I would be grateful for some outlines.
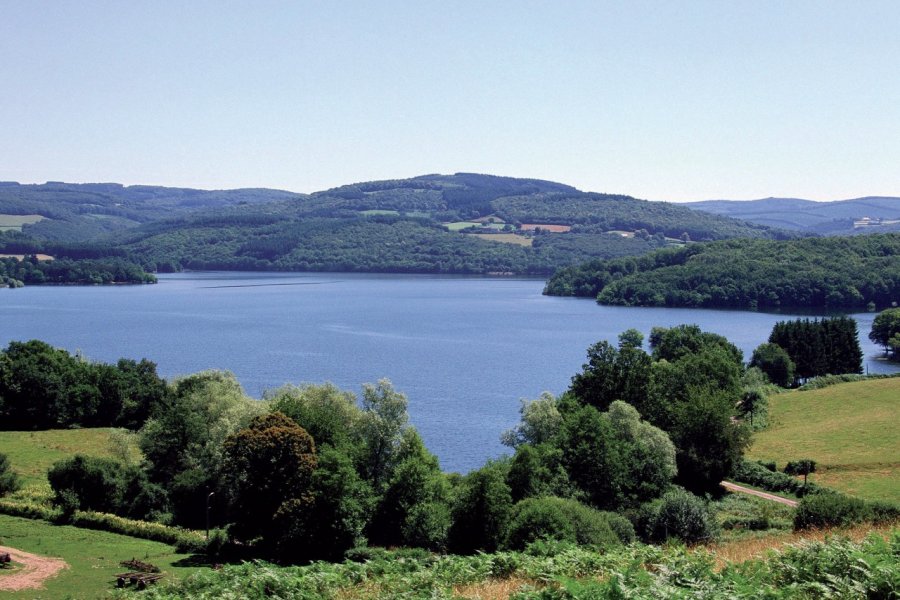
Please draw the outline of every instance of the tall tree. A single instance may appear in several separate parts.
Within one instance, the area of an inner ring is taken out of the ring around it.
[[[277,514],[281,510],[296,511],[296,504],[312,506],[310,483],[317,461],[314,441],[309,434],[288,417],[276,412],[254,417],[248,426],[229,436],[223,446],[225,457],[223,468],[231,498],[231,514],[234,525],[234,533],[242,540],[251,540],[262,535],[264,542],[270,544],[282,535],[281,528],[275,527]]]

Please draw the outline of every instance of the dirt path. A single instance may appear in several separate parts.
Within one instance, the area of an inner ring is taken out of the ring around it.
[[[738,485],[725,481],[724,481],[719,484],[728,491],[752,495],[794,507],[798,505],[797,501],[786,498],[765,492],[760,491]]]
[[[9,547],[0,546],[0,553],[9,553],[13,562],[23,565],[14,571],[6,573],[0,570],[0,591],[15,591],[41,588],[45,580],[55,575],[69,565],[62,559],[46,557],[25,552]]]

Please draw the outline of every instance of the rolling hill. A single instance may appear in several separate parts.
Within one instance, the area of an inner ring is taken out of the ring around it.
[[[887,197],[873,196],[830,202],[821,202],[792,198],[770,198],[748,201],[714,200],[683,203],[688,207],[701,211],[730,217],[772,227],[826,235],[841,235],[878,232],[900,231],[900,197]]]
[[[154,272],[188,269],[549,274],[557,268],[593,258],[609,258],[642,254],[660,247],[683,244],[683,240],[712,240],[739,237],[784,237],[792,234],[667,203],[639,200],[628,196],[582,192],[564,183],[466,173],[425,175],[408,179],[356,183],[307,195],[273,190],[240,190],[210,191],[109,184],[0,185],[0,214],[39,215],[45,218],[21,226],[21,234],[9,233],[0,239],[0,249],[10,252],[46,251],[64,257],[74,243],[83,254],[85,246],[126,256]]]

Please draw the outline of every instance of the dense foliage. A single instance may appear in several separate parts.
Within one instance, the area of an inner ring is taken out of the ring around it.
[[[167,393],[164,381],[157,376],[155,364],[145,359],[139,362],[129,359],[120,359],[115,365],[91,362],[37,340],[25,342],[11,342],[0,354],[0,428],[10,430],[64,428],[77,426],[92,427],[116,426],[137,429],[164,401]]]
[[[834,537],[825,542],[806,542],[765,557],[721,568],[714,553],[675,545],[663,547],[636,545],[603,553],[571,546],[560,546],[549,552],[508,552],[460,557],[395,552],[376,555],[364,562],[318,563],[303,567],[277,567],[268,563],[252,562],[226,566],[219,570],[203,570],[169,587],[157,585],[143,593],[148,599],[189,598],[205,599],[237,597],[260,600],[273,597],[318,600],[334,598],[374,598],[447,599],[460,597],[462,590],[469,596],[494,597],[493,584],[506,584],[515,600],[565,600],[577,598],[617,599],[626,598],[705,598],[711,600],[770,598],[774,600],[804,598],[893,598],[900,587],[900,567],[895,557],[900,541],[896,532],[884,539],[876,535],[858,543]]]
[[[861,374],[863,354],[859,343],[856,323],[854,319],[847,317],[838,317],[811,320],[807,319],[778,322],[774,325],[768,342],[783,349],[794,366],[794,379],[803,379],[830,374]]]
[[[81,260],[62,258],[51,260],[39,260],[34,254],[20,259],[8,257],[4,258],[0,257],[0,286],[17,287],[35,284],[102,284],[125,283],[156,283],[156,277],[147,273],[136,263],[120,258],[85,259]]]
[[[582,193],[569,186],[546,181],[461,173],[453,175],[428,175],[405,180],[360,183],[306,195],[268,190],[237,190],[217,192],[137,186],[47,184],[43,186],[0,185],[0,214],[36,214],[47,218],[22,227],[22,233],[0,240],[0,250],[22,253],[44,252],[58,257],[87,258],[73,255],[91,249],[95,257],[124,257],[153,272],[195,269],[468,273],[517,273],[548,274],[557,268],[593,258],[612,258],[639,254],[677,242],[671,239],[719,239],[737,236],[770,237],[777,235],[765,228],[664,203],[641,201],[630,197]],[[508,231],[519,231],[518,243],[448,231],[443,224],[473,219],[499,219]],[[564,233],[525,234],[521,224],[566,224],[573,229]]]
[[[546,294],[596,297],[599,303],[611,305],[752,308],[803,307],[807,308],[889,306],[900,297],[900,234],[884,234],[847,238],[808,239],[785,241],[743,239],[693,245],[678,249],[661,250],[642,257],[594,261],[560,270],[547,282]]]
[[[889,308],[878,314],[875,318],[870,332],[868,336],[870,340],[884,347],[886,353],[889,351],[894,358],[900,357],[900,308]]]

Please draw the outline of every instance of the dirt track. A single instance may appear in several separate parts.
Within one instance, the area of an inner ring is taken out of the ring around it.
[[[719,484],[729,491],[752,495],[794,507],[798,506],[798,502],[787,498],[737,485],[726,481],[724,481]]]
[[[63,559],[46,557],[25,552],[10,547],[0,546],[0,554],[8,552],[13,562],[20,563],[21,567],[13,571],[5,572],[0,570],[0,591],[14,591],[41,588],[45,580],[56,575],[61,570],[69,566]]]

